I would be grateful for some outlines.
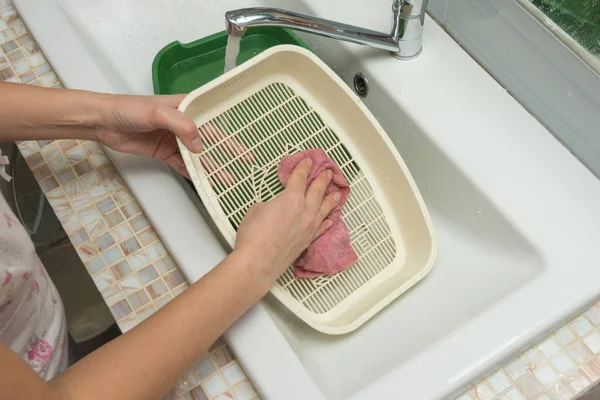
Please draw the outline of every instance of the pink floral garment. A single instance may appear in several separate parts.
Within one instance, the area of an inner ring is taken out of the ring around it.
[[[68,358],[66,320],[62,303],[57,291],[37,255],[31,239],[11,210],[4,197],[0,193],[0,340],[22,358],[26,362],[45,380],[49,380],[67,367]]]

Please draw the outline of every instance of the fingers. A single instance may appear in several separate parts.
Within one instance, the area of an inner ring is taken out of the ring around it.
[[[175,153],[164,160],[165,164],[166,163],[182,175],[188,179],[191,179],[188,172],[184,162],[180,154],[176,153]]]
[[[318,175],[313,181],[310,185],[306,193],[307,206],[311,210],[319,210],[321,204],[326,190],[330,183],[333,176],[332,170],[325,170]]]
[[[309,176],[312,171],[313,162],[310,158],[306,158],[298,163],[290,176],[286,185],[286,190],[299,191],[305,193],[307,185],[307,181]]]
[[[253,162],[255,158],[253,152],[249,151],[247,147],[242,143],[238,142],[233,136],[229,137],[227,133],[222,129],[216,126],[213,122],[209,122],[200,127],[200,133],[207,142],[213,144],[219,143],[219,147],[226,152],[235,157],[241,157],[244,162]]]
[[[186,94],[176,94],[174,95],[160,95],[154,96],[154,98],[163,103],[173,108],[177,108],[186,96]]]
[[[320,204],[317,214],[317,221],[321,221],[324,220],[335,210],[339,203],[341,198],[341,194],[339,192],[335,192],[328,195]]]
[[[221,167],[209,154],[205,153],[200,156],[200,160],[202,165],[206,171],[210,175],[211,184],[217,183],[228,187],[234,184],[237,180],[234,175],[227,171],[223,168],[219,169]]]
[[[311,241],[311,242],[315,240],[321,236],[326,232],[332,227],[334,223],[332,220],[327,219],[322,222],[320,226],[317,230],[314,236]]]
[[[202,141],[195,124],[193,120],[192,120],[183,113],[175,108],[166,105],[157,107],[150,118],[150,122],[153,127],[157,129],[165,129],[174,133],[184,144],[189,150],[195,153],[199,153],[203,150]]]

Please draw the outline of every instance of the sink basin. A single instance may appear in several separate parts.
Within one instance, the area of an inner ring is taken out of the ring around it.
[[[300,37],[351,86],[355,73],[362,72],[368,79],[370,91],[364,102],[377,117],[411,170],[431,213],[439,245],[437,263],[427,277],[354,333],[342,336],[329,336],[313,331],[269,297],[257,304],[226,333],[227,339],[264,399],[350,400],[384,398],[420,400],[447,398],[594,300],[600,292],[600,208],[600,183],[558,141],[504,90],[431,19],[426,18],[423,54],[413,61],[399,61],[384,52],[304,34]],[[151,62],[158,50],[174,40],[189,42],[223,29],[225,10],[261,4],[257,1],[211,1],[15,0],[16,5],[66,86],[109,92],[152,93]],[[192,281],[199,279],[227,253],[202,213],[202,207],[192,191],[159,162],[110,152],[111,157],[187,277]],[[385,31],[389,23],[389,0],[370,1],[368,14],[362,1],[322,2],[315,0],[275,0],[267,4]]]

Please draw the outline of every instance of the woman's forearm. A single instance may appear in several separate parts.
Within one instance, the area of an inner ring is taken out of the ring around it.
[[[240,254],[234,252],[201,280],[196,283],[140,325],[94,352],[51,381],[51,385],[68,399],[112,399],[137,400],[160,399],[226,329],[230,325],[249,308],[268,292],[267,283],[250,272],[259,270],[253,267],[253,257]]]
[[[0,82],[0,140],[5,141],[61,139],[96,139],[96,127],[103,116],[106,100],[110,97],[108,95],[76,90],[56,89],[44,88],[12,83]]]

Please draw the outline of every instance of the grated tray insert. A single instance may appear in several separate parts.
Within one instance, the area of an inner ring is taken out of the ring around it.
[[[394,261],[397,250],[389,225],[369,183],[350,153],[335,133],[310,106],[286,84],[275,81],[201,126],[199,130],[205,141],[205,151],[199,156],[218,202],[233,229],[237,229],[248,209],[253,203],[268,201],[283,190],[277,175],[277,166],[283,156],[312,148],[321,148],[339,165],[351,187],[351,193],[344,208],[342,217],[350,230],[351,243],[359,257],[356,263],[341,273],[331,276],[296,280],[293,275],[293,266],[289,268],[276,283],[305,308],[314,314],[322,314],[331,310]]]

